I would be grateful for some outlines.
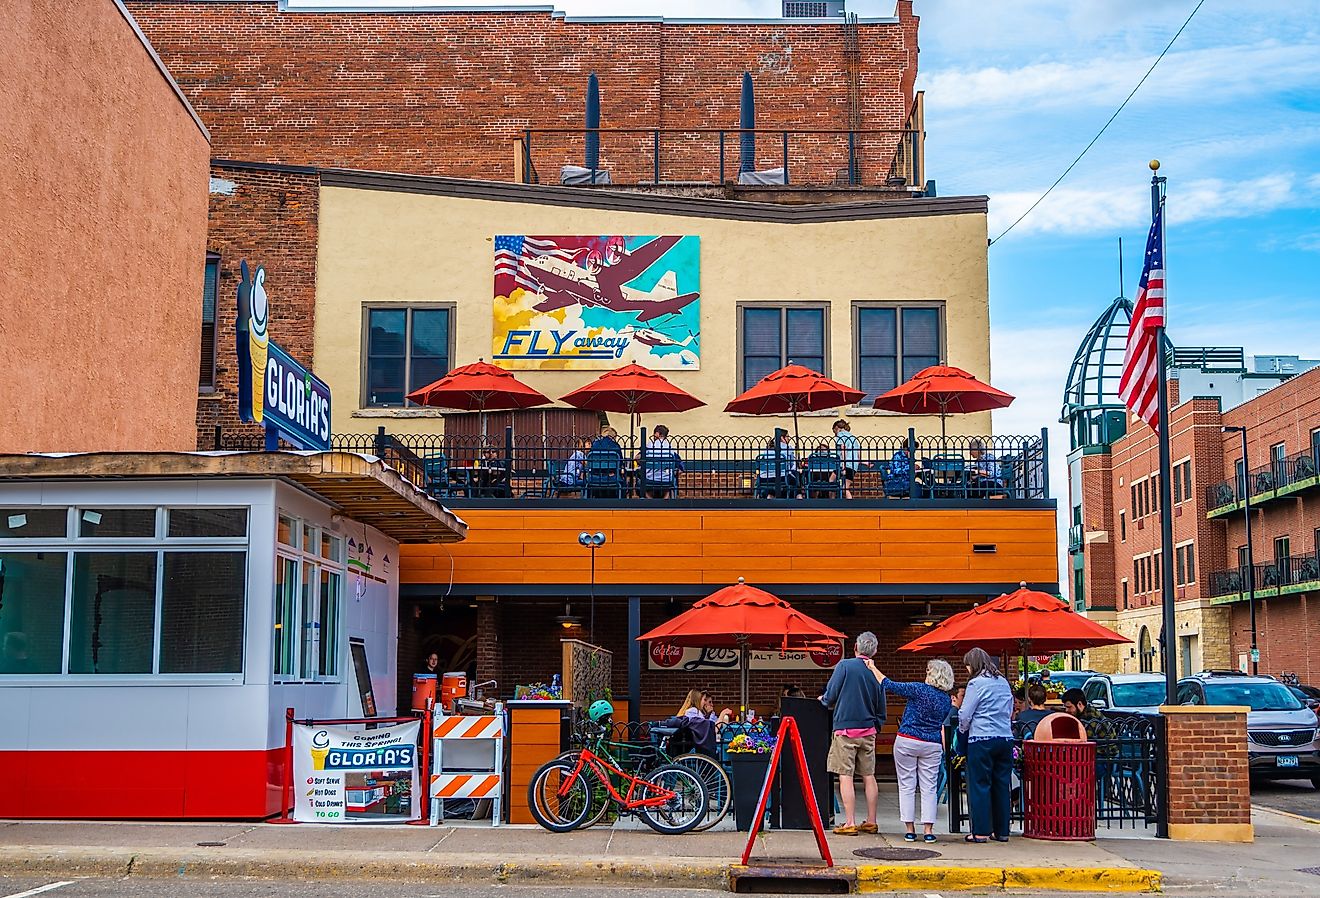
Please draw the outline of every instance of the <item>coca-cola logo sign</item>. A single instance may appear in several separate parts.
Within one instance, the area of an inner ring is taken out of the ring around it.
[[[818,667],[829,669],[834,667],[842,658],[843,652],[842,643],[832,642],[825,648],[809,652],[811,659]]]
[[[677,666],[683,659],[684,651],[681,647],[661,642],[651,642],[650,647],[650,655],[653,666],[664,668],[671,668]]]

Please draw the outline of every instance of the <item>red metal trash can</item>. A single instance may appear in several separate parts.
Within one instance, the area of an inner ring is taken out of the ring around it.
[[[1088,841],[1095,839],[1096,789],[1096,746],[1094,742],[1025,740],[1023,744],[1023,798],[1025,815],[1024,836],[1035,839]]]

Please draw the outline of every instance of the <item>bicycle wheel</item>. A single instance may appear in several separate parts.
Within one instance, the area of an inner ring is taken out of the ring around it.
[[[567,832],[579,828],[590,815],[592,803],[592,789],[589,776],[584,772],[575,774],[576,763],[556,759],[545,764],[537,771],[528,787],[528,804],[531,814],[541,826],[553,832]],[[565,784],[571,777],[571,782],[564,788]]]
[[[705,819],[695,827],[693,831],[704,831],[710,829],[726,817],[732,806],[732,789],[730,777],[727,772],[719,762],[709,756],[697,753],[688,753],[673,759],[672,763],[688,768],[700,778],[707,791],[708,812]]]
[[[707,814],[708,802],[705,789],[700,777],[688,768],[674,764],[668,764],[654,770],[644,780],[651,786],[674,794],[663,805],[638,807],[638,813],[646,824],[661,834],[681,834],[691,831],[700,824]],[[648,789],[647,795],[655,795],[654,791]]]
[[[598,824],[604,820],[614,804],[608,789],[598,776],[590,775],[590,770],[584,770],[584,775],[589,777],[592,787],[592,797],[591,810],[587,818],[579,828],[589,828]],[[574,749],[561,754],[556,760],[563,761],[576,765],[579,752]]]

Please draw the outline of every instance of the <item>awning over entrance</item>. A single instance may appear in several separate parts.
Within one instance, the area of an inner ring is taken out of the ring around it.
[[[51,479],[153,479],[201,477],[277,478],[293,482],[341,509],[345,516],[374,527],[399,542],[422,543],[458,542],[467,536],[467,524],[374,456],[343,452],[227,452],[133,453],[111,452],[103,453],[0,455],[0,481]]]

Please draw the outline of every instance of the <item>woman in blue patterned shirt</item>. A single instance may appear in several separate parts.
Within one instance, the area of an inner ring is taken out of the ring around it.
[[[933,832],[937,812],[939,771],[943,758],[943,727],[952,707],[949,692],[954,687],[954,676],[951,666],[943,660],[935,659],[928,662],[925,683],[905,683],[889,679],[868,659],[867,664],[886,692],[905,698],[905,708],[894,745],[893,754],[899,787],[900,817],[906,828],[905,841],[916,842],[915,822],[916,794],[919,785],[921,795],[921,819],[924,829],[924,842],[931,843],[938,841]]]

